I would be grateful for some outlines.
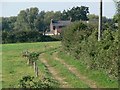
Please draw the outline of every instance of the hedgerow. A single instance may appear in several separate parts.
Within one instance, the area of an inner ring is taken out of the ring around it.
[[[2,42],[3,44],[8,43],[19,43],[22,42],[20,43],[29,42],[43,42],[54,41],[58,41],[59,39],[59,38],[48,36],[43,35],[42,33],[36,30],[22,30],[20,31],[13,31],[15,32],[11,31],[10,32],[2,31]]]
[[[93,27],[86,23],[87,24],[80,22],[76,22],[74,23],[73,23],[69,26],[65,28],[64,29],[63,34],[62,32],[63,40],[62,38],[63,49],[73,56],[77,59],[84,63],[87,67],[88,69],[103,70],[111,77],[113,78],[117,78],[118,76],[118,56],[119,47],[118,34],[118,30],[104,30],[102,36],[102,40],[100,41],[97,40],[97,34],[98,36],[97,29]]]

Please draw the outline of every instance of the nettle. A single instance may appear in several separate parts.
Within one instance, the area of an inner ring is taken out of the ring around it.
[[[39,52],[35,52],[23,51],[22,56],[27,58],[29,62],[28,63],[29,65],[33,65],[33,62],[36,62],[38,60],[40,53]]]
[[[43,88],[43,90],[44,90],[44,88],[50,88],[49,89],[51,88],[53,90],[52,88],[54,87],[55,89],[55,85],[58,85],[58,83],[53,79],[45,77],[44,78],[40,80],[35,78],[35,77],[29,75],[25,75],[27,76],[24,76],[20,79],[18,84],[19,88],[41,88],[42,89]]]
[[[28,57],[32,62],[36,62],[38,60],[40,53],[36,52],[33,52],[29,53]]]

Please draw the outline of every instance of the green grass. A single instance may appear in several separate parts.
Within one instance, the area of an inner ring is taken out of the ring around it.
[[[25,43],[9,44],[3,44],[2,47],[2,65],[3,65],[2,69],[2,73],[3,77],[2,78],[2,87],[4,88],[8,88],[19,87],[17,86],[18,84],[18,80],[22,78],[23,77],[21,76],[28,75],[34,76],[34,72],[32,67],[29,66],[25,63],[27,63],[25,58],[22,57],[22,52],[25,50],[33,51],[37,51],[42,52],[42,51],[52,49],[58,47],[60,42],[43,42],[41,43]]]
[[[0,57],[2,57],[2,63],[0,63],[0,67],[2,68],[2,73],[3,77],[2,78],[2,82],[3,88],[10,88],[17,87],[19,79],[20,79],[25,75],[29,75],[33,76],[35,75],[32,67],[27,65],[26,63],[27,63],[26,59],[22,57],[22,51],[26,50],[39,52],[43,52],[45,53],[45,57],[48,61],[50,65],[57,69],[59,72],[60,70],[60,76],[66,78],[65,81],[69,83],[72,87],[79,88],[88,88],[90,87],[81,81],[79,80],[80,79],[73,74],[60,63],[59,61],[55,61],[53,57],[52,56],[52,52],[53,54],[56,50],[57,51],[60,53],[58,53],[59,58],[63,59],[64,61],[70,65],[72,65],[81,73],[90,79],[95,81],[97,84],[99,86],[107,88],[114,88],[118,87],[118,83],[117,80],[111,79],[102,71],[99,71],[86,69],[86,66],[83,64],[78,60],[74,60],[74,59],[72,56],[68,55],[63,52],[59,52],[59,51],[61,50],[57,48],[61,46],[60,42],[40,42],[35,43],[26,43],[8,44],[3,44],[2,47],[2,53],[3,55],[0,54]],[[49,72],[45,65],[39,61],[37,61],[37,64],[41,75],[45,75],[46,77],[53,78],[51,74]]]
[[[60,63],[60,62],[53,59],[53,57],[51,57],[51,53],[53,52],[47,52],[45,55],[46,60],[48,60],[48,63],[58,71],[60,76],[66,78],[65,81],[69,83],[71,87],[76,88],[89,88],[89,86],[84,83],[80,80],[78,79],[80,78],[76,77],[77,76],[72,73],[67,69],[66,68],[65,66]]]
[[[37,64],[38,68],[40,73],[39,72],[39,76],[42,80],[45,76],[45,78],[50,78],[48,79],[53,80],[53,83],[52,81],[51,86],[55,87],[59,87],[59,82],[56,80],[54,78],[50,72],[49,71],[45,64],[44,64],[39,60],[38,59]]]
[[[67,64],[72,65],[80,72],[78,73],[81,73],[86,76],[90,79],[95,81],[97,85],[105,88],[118,88],[118,81],[113,79],[111,79],[107,76],[109,75],[106,75],[104,71],[100,71],[87,69],[85,65],[80,62],[80,60],[75,60],[72,56],[68,55],[63,52],[59,52],[58,55],[58,57],[65,61]]]

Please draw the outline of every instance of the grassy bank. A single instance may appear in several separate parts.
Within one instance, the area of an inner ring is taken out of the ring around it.
[[[75,60],[72,56],[68,55],[67,55],[63,52],[59,52],[58,55],[59,59],[60,57],[62,61],[63,59],[67,64],[72,65],[77,69],[79,73],[81,73],[85,76],[86,76],[90,79],[95,81],[99,87],[100,86],[106,88],[114,88],[118,87],[118,81],[114,79],[110,79],[107,74],[106,75],[104,71],[96,70],[91,70],[86,68],[87,66],[81,63],[80,60]]]
[[[3,64],[2,69],[2,76],[3,74],[2,81],[2,87],[4,88],[8,88],[19,87],[17,86],[18,84],[18,80],[22,78],[22,76],[27,75],[29,75],[34,76],[34,72],[32,67],[27,65],[26,63],[26,59],[22,57],[22,53],[24,50],[35,51],[41,52],[45,50],[48,50],[52,48],[58,47],[58,46],[60,42],[45,42],[39,43],[39,42],[37,43],[26,43],[10,44],[3,44],[2,47],[2,66]]]

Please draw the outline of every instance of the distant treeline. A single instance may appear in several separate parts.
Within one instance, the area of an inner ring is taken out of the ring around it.
[[[74,7],[70,9],[66,10],[62,11],[64,12],[58,11],[46,11],[48,12],[43,11],[39,11],[39,9],[37,7],[29,8],[25,10],[21,10],[17,16],[5,17],[1,17],[2,19],[2,43],[7,43],[24,42],[29,42],[42,41],[46,40],[44,41],[55,40],[53,39],[49,39],[52,38],[48,36],[44,36],[44,34],[42,34],[51,29],[49,27],[51,19],[58,20],[67,20],[72,19],[72,22],[77,21],[98,21],[98,16],[94,15],[90,15],[89,12],[89,8],[84,6],[80,6],[82,7]],[[104,29],[109,28],[113,28],[116,26],[114,25],[116,21],[116,15],[114,19],[109,19],[105,17],[103,17],[103,23],[106,23],[102,25]],[[97,27],[98,27],[98,23],[94,23],[94,26]],[[58,38],[57,39],[58,41]]]
[[[44,41],[50,41],[55,39],[49,39],[52,38],[48,36],[44,36],[43,34],[45,31],[49,31],[49,27],[51,19],[60,20],[67,20],[71,18],[72,18],[72,21],[79,20],[88,20],[87,13],[89,13],[88,8],[89,7],[82,6],[80,7],[73,7],[72,9],[68,10],[64,10],[63,12],[57,11],[56,12],[52,11],[46,11],[48,12],[43,11],[39,12],[39,9],[37,7],[31,8],[25,10],[21,10],[19,14],[17,16],[7,17],[2,17],[2,43],[25,42]]]
[[[17,31],[11,32],[13,31],[8,32],[4,31],[2,33],[2,43],[18,43],[22,42],[20,43],[27,42],[44,42],[55,41],[59,41],[60,40],[59,36],[46,36],[39,32],[40,31],[34,30],[35,31],[31,30],[26,31],[28,30],[24,31],[26,30],[22,31]]]

